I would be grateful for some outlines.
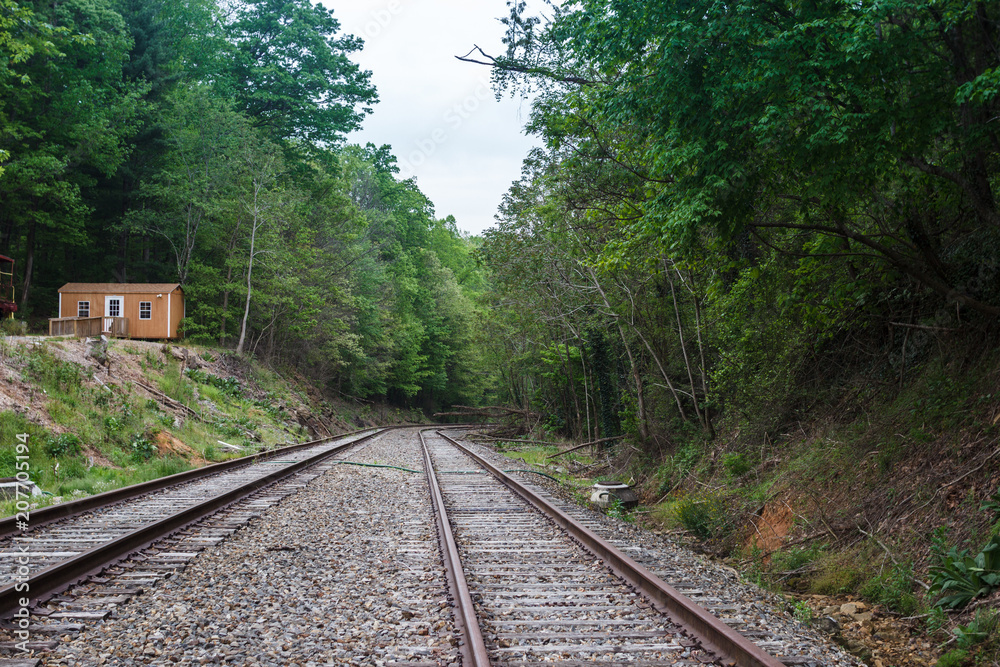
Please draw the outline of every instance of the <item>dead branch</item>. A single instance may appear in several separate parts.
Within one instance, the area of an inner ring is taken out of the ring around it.
[[[145,383],[138,380],[132,380],[138,385],[148,392],[158,398],[160,402],[165,404],[169,407],[181,410],[196,418],[201,419],[201,416],[193,409],[157,390]]]
[[[503,442],[533,444],[558,447],[562,443],[526,439],[522,439],[514,437],[498,437],[480,433],[471,434],[471,437],[480,438],[492,441]]]
[[[496,58],[485,53],[477,44],[464,56],[454,56],[461,61],[486,66],[505,71],[544,76],[550,79],[566,83],[574,83],[580,85],[594,85],[595,81],[576,76],[559,74],[546,68],[536,67],[529,67],[524,65],[516,64],[512,61],[500,61]],[[474,52],[478,52],[486,61],[471,57]]]
[[[617,440],[624,438],[624,435],[614,436],[600,439],[575,446],[547,457],[545,458],[548,459],[558,457],[563,455],[586,447]]]

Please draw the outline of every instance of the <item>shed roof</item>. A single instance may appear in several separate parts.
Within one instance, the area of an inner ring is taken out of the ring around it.
[[[97,293],[120,294],[145,293],[169,293],[180,288],[180,283],[68,283],[57,291],[63,293]]]

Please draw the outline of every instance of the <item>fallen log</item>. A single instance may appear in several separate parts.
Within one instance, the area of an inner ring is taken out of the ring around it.
[[[590,446],[621,439],[625,437],[624,435],[618,435],[581,444],[549,456],[545,460],[554,458],[570,452]]]
[[[487,439],[492,441],[509,442],[513,442],[529,444],[535,444],[549,446],[562,446],[562,443],[524,439],[513,437],[497,437],[479,433],[470,434],[470,437]]]
[[[163,403],[175,409],[179,409],[185,411],[191,416],[201,419],[200,414],[186,405],[172,398],[143,382],[138,380],[131,380],[136,384],[155,396]]]

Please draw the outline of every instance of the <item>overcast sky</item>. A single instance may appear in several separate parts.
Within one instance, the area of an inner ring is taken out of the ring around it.
[[[454,215],[461,230],[477,234],[491,225],[502,196],[520,173],[520,165],[534,141],[521,133],[529,111],[529,103],[506,96],[498,103],[489,84],[489,68],[460,62],[453,56],[466,54],[476,43],[492,55],[501,53],[504,28],[498,19],[507,13],[505,0],[321,0],[341,23],[343,30],[363,38],[366,46],[353,59],[371,72],[380,100],[360,132],[348,136],[351,143],[391,144],[403,177],[415,176],[420,190],[434,202],[437,218]]]

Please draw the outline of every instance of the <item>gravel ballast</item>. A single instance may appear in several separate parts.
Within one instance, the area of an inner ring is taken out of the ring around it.
[[[202,553],[184,571],[118,608],[113,619],[85,629],[76,639],[65,641],[42,661],[45,665],[118,665],[219,664],[311,667],[336,664],[385,665],[396,663],[458,664],[456,640],[423,476],[392,469],[337,465],[297,494],[286,499],[225,542]],[[354,461],[420,469],[415,431],[395,431],[380,436],[371,443],[342,457]]]

